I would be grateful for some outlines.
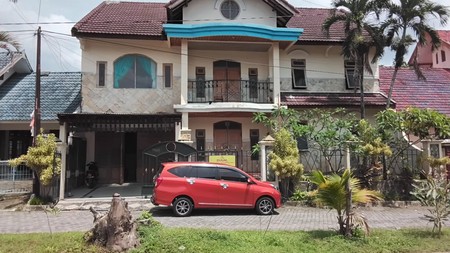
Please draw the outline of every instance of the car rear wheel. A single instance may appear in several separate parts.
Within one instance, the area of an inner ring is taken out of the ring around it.
[[[256,204],[256,212],[261,215],[268,215],[273,213],[274,209],[274,203],[272,199],[268,197],[263,197],[259,199]]]
[[[182,217],[189,216],[191,213],[193,209],[193,204],[191,200],[185,197],[179,197],[181,198],[177,198],[173,203],[173,211],[176,216]]]

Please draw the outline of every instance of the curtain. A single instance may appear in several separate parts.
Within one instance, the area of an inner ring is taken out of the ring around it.
[[[150,77],[151,81],[151,85],[150,86],[151,88],[155,88],[156,86],[156,65],[153,60],[143,56],[137,56],[137,64],[140,64],[141,66],[149,77]]]
[[[120,88],[119,82],[128,72],[133,66],[133,64],[135,60],[135,56],[129,55],[120,58],[114,62],[114,88]]]

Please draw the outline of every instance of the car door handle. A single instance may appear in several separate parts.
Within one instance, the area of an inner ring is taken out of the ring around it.
[[[192,185],[193,184],[195,183],[195,179],[191,178],[189,178],[185,180],[187,181],[187,182]]]
[[[220,183],[220,184],[224,190],[225,189],[228,188],[228,185],[225,183]]]

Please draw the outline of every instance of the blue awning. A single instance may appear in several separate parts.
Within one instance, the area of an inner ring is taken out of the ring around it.
[[[217,36],[240,36],[253,37],[271,40],[274,41],[297,41],[303,32],[303,28],[287,28],[273,27],[262,25],[236,23],[208,23],[204,24],[198,24],[194,25],[190,24],[164,24],[163,26],[164,30],[168,37],[173,38],[195,38]]]

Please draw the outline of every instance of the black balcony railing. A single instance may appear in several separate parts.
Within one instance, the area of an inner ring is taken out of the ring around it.
[[[273,83],[268,81],[236,80],[210,80],[206,81],[202,80],[188,81],[188,102],[193,103],[229,102],[238,102],[261,103],[273,103]]]

